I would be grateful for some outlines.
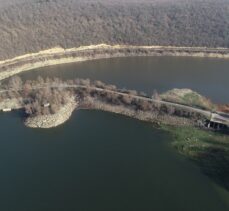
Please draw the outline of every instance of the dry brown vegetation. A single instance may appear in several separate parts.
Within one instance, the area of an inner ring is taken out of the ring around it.
[[[70,98],[73,94],[72,90],[68,89],[49,88],[46,84],[57,84],[61,81],[58,79],[52,79],[52,80],[48,78],[44,79],[40,77],[34,81],[29,80],[24,82],[17,76],[10,78],[7,84],[3,85],[3,88],[11,91],[0,93],[0,101],[3,101],[7,99],[23,99],[23,105],[25,109],[25,113],[28,115],[38,116],[41,115],[53,114],[57,112],[63,105],[67,104]]]
[[[226,105],[218,105],[218,110],[222,112],[229,113],[229,104],[224,104]]]
[[[81,107],[86,108],[93,108],[93,105],[89,103],[93,100],[102,104],[116,107],[123,110],[128,109],[134,112],[144,112],[156,115],[165,115],[183,117],[195,120],[204,119],[201,115],[195,112],[190,111],[186,109],[178,108],[176,106],[168,105],[158,102],[152,102],[149,96],[142,92],[139,93],[134,90],[119,89],[113,85],[108,85],[100,81],[95,81],[93,82],[88,79],[79,79],[64,81],[57,78],[52,79],[48,78],[44,79],[40,77],[33,81],[29,80],[24,82],[17,76],[10,78],[7,84],[2,85],[2,88],[10,91],[0,93],[0,100],[3,101],[7,99],[23,99],[23,106],[27,115],[38,116],[40,115],[53,114],[59,111],[62,106],[68,103],[69,99],[75,97]],[[161,98],[155,90],[152,97],[157,100]],[[58,87],[58,85],[73,85],[73,87]],[[139,96],[143,96],[144,98],[139,98]]]
[[[31,52],[36,52],[40,50],[58,46],[68,48],[99,43],[141,45],[163,45],[188,46],[229,47],[229,7],[228,0],[191,0],[153,0],[155,1],[147,0],[140,1],[134,0],[116,0],[114,1],[108,0],[16,0],[0,0],[0,59],[5,59]]]

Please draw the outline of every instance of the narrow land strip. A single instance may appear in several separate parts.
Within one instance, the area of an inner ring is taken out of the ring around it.
[[[2,61],[0,61],[0,80],[4,79],[22,72],[31,70],[36,69],[42,67],[60,64],[79,62],[90,60],[108,58],[118,57],[141,56],[178,56],[201,57],[218,58],[229,59],[229,48],[217,48],[195,47],[184,47],[162,46],[141,46],[121,45],[117,45],[97,44],[99,45],[84,46],[77,48],[66,49],[60,48],[55,48],[42,51],[35,53],[28,54]]]
[[[67,105],[73,105],[72,101],[74,101],[74,106],[68,106],[69,110],[67,115],[63,114],[61,107],[56,114],[50,116],[51,121],[48,121],[49,115],[40,115],[33,119],[33,121],[27,121],[27,126],[31,125],[31,127],[39,126],[40,127],[48,128],[57,126],[70,118],[72,111],[78,106],[82,108],[98,109],[122,114],[143,120],[157,123],[161,122],[172,125],[179,124],[178,117],[183,119],[180,124],[187,124],[188,115],[190,118],[189,125],[203,126],[206,121],[229,126],[229,116],[224,113],[218,113],[189,105],[185,105],[173,102],[169,102],[161,99],[157,99],[147,96],[139,95],[136,91],[132,92],[129,90],[122,90],[115,88],[108,88],[112,85],[103,85],[103,87],[96,87],[93,83],[89,85],[75,84],[70,84],[67,82],[61,82],[59,83],[52,82],[48,83],[44,83],[32,86],[29,87],[29,92],[33,95],[36,93],[43,92],[43,90],[62,90],[63,94],[65,90],[74,90],[70,96],[70,102],[67,98]],[[23,108],[26,101],[30,102],[31,100],[24,98],[21,95],[17,101],[14,97],[11,101],[7,98],[3,100],[0,105],[0,109],[4,111],[15,109]],[[10,93],[22,93],[26,92],[25,86],[20,88],[16,88],[0,89],[0,95],[6,95]],[[118,99],[129,99],[129,102],[121,106],[113,101]],[[131,105],[136,102],[140,102],[139,108],[132,109],[130,106]],[[111,99],[108,104],[107,96],[116,96],[117,99]],[[148,108],[150,105],[159,108],[153,110]],[[162,116],[166,117],[163,121],[159,121]],[[47,99],[46,103],[49,107],[50,102]],[[213,117],[217,116],[217,120],[215,122]],[[165,110],[158,113],[158,110]],[[197,116],[193,121],[193,116]],[[52,121],[56,119],[62,119],[60,120]],[[46,123],[43,123],[44,118]],[[64,115],[57,115],[61,113]],[[83,97],[80,95],[86,95]],[[174,119],[172,123],[172,118]],[[38,123],[34,122],[38,121]]]

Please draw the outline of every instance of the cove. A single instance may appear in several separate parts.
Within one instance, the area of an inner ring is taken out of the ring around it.
[[[177,211],[190,210],[200,210],[220,211],[228,210],[228,192],[220,189],[207,177],[203,175],[200,169],[175,151],[170,144],[172,138],[165,132],[155,128],[150,124],[106,112],[81,110],[83,111],[76,111],[71,119],[65,124],[59,127],[47,130],[37,130],[26,128],[19,117],[18,113],[0,114],[1,135],[0,148],[1,187],[0,192],[0,210],[45,210],[124,210],[173,210]],[[228,89],[228,74],[226,70],[229,62],[225,60],[159,57],[139,57],[135,58],[129,58],[101,60],[75,64],[49,67],[41,70],[22,74],[23,79],[30,79],[35,78],[39,75],[53,77],[71,78],[78,77],[97,79],[123,87],[137,89],[141,91],[150,92],[154,89],[161,91],[176,87],[191,88],[205,94],[217,102],[223,101],[228,102],[226,90]],[[191,68],[187,61],[192,62],[193,73],[191,73]],[[199,79],[190,77],[198,73]],[[170,76],[165,77],[170,70]],[[205,77],[207,73],[212,77]],[[211,85],[214,81],[217,86]],[[219,80],[216,76],[221,76]],[[221,97],[217,96],[221,92]]]
[[[25,79],[36,79],[39,75],[43,77],[56,77],[64,79],[85,78],[89,78],[93,80],[100,80],[108,84],[115,84],[120,88],[135,89],[139,91],[144,91],[148,94],[152,94],[153,90],[156,89],[160,92],[164,92],[174,88],[190,88],[218,103],[229,103],[229,96],[227,91],[229,87],[228,79],[229,75],[228,66],[229,68],[229,60],[225,59],[203,58],[181,57],[128,57],[126,58],[117,58],[105,59],[76,63],[52,66],[19,74]]]
[[[161,131],[154,128],[150,125],[139,121],[108,113],[91,111],[77,111],[71,120],[61,127],[48,130],[36,130],[25,128],[16,114],[5,114],[1,115],[2,138],[0,144],[1,188],[0,192],[1,198],[0,210],[112,210],[201,210],[227,210],[226,204],[220,196],[209,179],[201,174],[200,170],[181,156],[177,155],[169,145],[170,137]]]

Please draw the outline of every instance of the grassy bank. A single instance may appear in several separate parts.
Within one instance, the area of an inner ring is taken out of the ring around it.
[[[213,132],[205,131],[192,127],[179,127],[163,126],[161,127],[172,134],[173,140],[172,145],[182,154],[192,160],[200,166],[203,173],[210,177],[212,179],[218,184],[229,190],[229,136],[225,134]]]

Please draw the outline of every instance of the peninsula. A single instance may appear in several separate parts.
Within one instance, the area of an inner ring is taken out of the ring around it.
[[[1,188],[1,210],[116,210],[187,210],[228,210],[229,172],[229,104],[217,104],[204,96],[209,96],[217,102],[224,102],[228,100],[229,22],[229,0],[66,0],[0,0],[0,75],[1,153],[1,181],[5,181]],[[129,57],[165,57],[169,58],[150,58],[130,59],[114,61],[89,62],[85,65],[68,65],[50,69],[57,69],[57,75],[70,80],[36,77],[38,71],[46,76],[55,74],[47,68],[42,67],[110,58]],[[145,122],[143,124],[122,118],[112,119],[104,111]],[[138,90],[131,90],[102,82],[95,79],[103,80]],[[75,78],[75,75],[94,78],[94,82],[89,79]],[[187,160],[195,161],[199,168],[193,167]],[[201,174],[200,170],[215,182],[214,184]],[[169,57],[195,57],[199,59],[182,58],[174,59]],[[185,159],[175,153],[170,146],[176,149]],[[80,113],[71,123],[74,112]],[[156,86],[162,93],[149,89]],[[32,74],[20,74],[30,70]],[[102,112],[88,112],[88,110],[98,110]],[[138,89],[148,90],[146,94]],[[195,90],[205,95],[198,94]]]
[[[229,162],[228,157],[228,135],[222,133],[228,133],[229,122],[228,105],[215,105],[209,100],[195,92],[189,89],[175,89],[159,95],[155,90],[151,96],[132,90],[120,89],[113,85],[109,85],[99,81],[92,82],[88,79],[78,79],[63,81],[57,78],[53,79],[48,78],[44,79],[40,77],[34,81],[30,80],[23,82],[17,75],[9,79],[8,83],[2,83],[0,91],[0,110],[7,112],[14,110],[21,109],[23,114],[23,119],[26,126],[33,128],[49,128],[56,127],[66,122],[71,116],[75,109],[89,109],[100,110],[119,114],[151,123],[155,126],[167,131],[174,137],[172,143],[175,148],[182,154],[198,163],[207,175],[224,187],[229,188],[227,167]],[[210,161],[211,165],[207,165]]]
[[[107,111],[125,115],[145,121],[148,121],[157,124],[192,126],[205,128],[226,129],[229,125],[229,115],[218,110],[218,107],[205,98],[191,90],[186,89],[180,90],[173,90],[160,95],[155,91],[151,97],[143,93],[139,93],[134,90],[119,89],[113,85],[107,85],[100,81],[93,82],[88,79],[78,79],[66,81],[57,78],[53,79],[44,79],[40,77],[35,81],[27,81],[23,83],[19,76],[15,76],[9,80],[8,84],[4,84],[0,92],[0,109],[4,111],[9,111],[13,109],[24,109],[26,118],[25,122],[28,127],[35,127],[48,128],[57,126],[65,122],[71,115],[75,108],[86,109],[95,109]]]

